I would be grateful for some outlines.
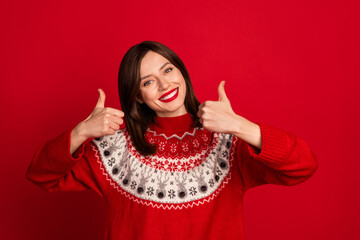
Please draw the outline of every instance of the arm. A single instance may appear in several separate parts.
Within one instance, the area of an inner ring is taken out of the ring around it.
[[[242,178],[245,190],[263,184],[276,184],[289,186],[301,183],[311,177],[318,167],[318,164],[315,156],[306,142],[298,136],[286,132],[280,129],[265,125],[259,123],[259,128],[261,132],[261,136],[262,148],[260,149],[244,141],[240,140],[236,150],[239,161],[237,162]]]
[[[91,173],[90,165],[84,157],[85,152],[85,148],[89,143],[90,139],[83,143],[71,156],[70,151],[70,138],[72,130],[67,130],[55,138],[47,142],[38,148],[34,155],[31,163],[26,173],[26,178],[45,190],[51,192],[55,191],[80,190],[84,190],[89,189],[92,184],[94,177]]]
[[[264,125],[259,125],[248,120],[238,115],[232,110],[230,102],[225,93],[224,86],[224,82],[221,82],[218,88],[219,97],[219,101],[206,101],[199,106],[198,116],[200,117],[200,121],[204,127],[211,131],[233,134],[240,140],[236,150],[239,157],[239,166],[243,179],[244,184],[246,189],[260,184],[271,183],[285,185],[293,185],[302,182],[312,175],[317,168],[317,163],[314,155],[305,141],[294,135],[285,132],[279,129]]]
[[[122,111],[116,109],[104,107],[105,99],[105,93],[99,88],[100,97],[92,113],[85,120],[81,122],[74,128],[63,133],[59,136],[49,141],[37,150],[29,167],[26,174],[26,178],[44,189],[48,191],[84,190],[90,188],[102,193],[96,183],[94,174],[92,169],[90,163],[95,161],[95,156],[92,151],[90,142],[92,138],[101,136],[114,134],[119,128],[123,121],[122,118],[124,115]]]

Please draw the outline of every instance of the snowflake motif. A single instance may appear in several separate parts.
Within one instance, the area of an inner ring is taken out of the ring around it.
[[[209,183],[210,187],[213,187],[214,185],[214,180],[212,179],[210,179],[208,183]]]
[[[124,171],[123,173],[122,171],[119,177],[120,180],[124,177],[125,173],[124,175]]]
[[[199,147],[199,143],[197,139],[196,138],[193,142],[194,147],[197,148]]]
[[[174,185],[174,181],[170,181],[170,185]]]
[[[115,165],[115,158],[113,157],[110,159],[108,159],[108,164],[107,162],[108,166],[112,167],[113,165],[114,163]]]
[[[217,168],[216,173],[217,171],[217,175],[221,176],[222,175],[222,171],[221,170]]]
[[[172,199],[175,197],[175,191],[172,189],[168,191],[168,198],[169,196],[171,200]]]
[[[207,169],[206,174],[209,175],[210,173],[209,169],[208,171]]]
[[[208,141],[208,137],[204,134],[203,133],[202,138],[204,142]]]
[[[189,180],[189,183],[193,182],[193,179],[191,177]]]
[[[138,177],[139,175],[139,173],[136,173],[135,176]]]
[[[227,158],[228,154],[229,153],[225,150],[223,151],[222,152],[222,156],[225,158]]]
[[[154,138],[150,138],[149,141],[149,143],[154,144],[155,141]]]
[[[153,187],[149,187],[148,186],[146,194],[147,192],[148,196],[152,196],[154,193],[154,188]]]
[[[106,148],[104,147],[108,146],[108,142],[106,140],[102,142],[101,141],[100,145],[102,148]]]
[[[191,187],[189,190],[191,196],[192,195],[193,196],[197,194],[196,188],[195,187]]]
[[[184,152],[186,152],[190,149],[188,149],[188,144],[186,143],[185,142],[182,146]]]
[[[176,152],[176,145],[174,144],[172,144],[170,150],[173,154],[174,153]]]
[[[151,179],[151,182],[154,183],[155,181],[155,179]]]
[[[130,186],[133,191],[136,187],[137,185],[137,183],[135,181],[132,181]]]
[[[164,151],[165,147],[165,143],[163,142],[162,141],[159,145],[159,149],[160,151]]]

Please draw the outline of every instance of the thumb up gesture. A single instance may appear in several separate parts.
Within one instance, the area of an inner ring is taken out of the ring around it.
[[[226,133],[233,134],[248,143],[260,149],[262,148],[262,144],[261,131],[259,125],[248,120],[238,115],[233,111],[229,100],[226,95],[224,87],[226,81],[221,81],[218,87],[219,101],[206,101],[199,105],[199,110],[197,114],[204,128],[214,132],[222,133]]]
[[[89,138],[101,137],[105,135],[110,135],[115,134],[116,130],[118,130],[120,126],[123,122],[124,113],[120,110],[108,107],[105,107],[105,103],[106,95],[102,89],[98,89],[99,93],[99,98],[92,112],[85,120],[81,122],[72,130],[71,137],[70,152],[71,154],[85,141]]]
[[[108,107],[105,108],[105,103],[106,95],[102,89],[98,89],[99,93],[99,98],[92,113],[84,120],[83,125],[84,130],[83,134],[88,138],[99,137],[106,135],[110,135],[115,134],[116,130],[118,130],[120,126],[123,122],[124,113],[120,110]]]
[[[225,133],[233,133],[231,128],[234,124],[234,121],[237,117],[232,108],[229,100],[226,95],[224,87],[226,81],[221,81],[218,87],[218,91],[219,101],[206,101],[199,105],[199,110],[197,114],[204,128],[214,132]]]

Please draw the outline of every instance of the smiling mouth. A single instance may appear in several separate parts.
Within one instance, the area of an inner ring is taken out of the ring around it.
[[[175,99],[176,99],[176,98],[178,95],[178,88],[174,89],[170,91],[167,93],[166,93],[159,98],[160,101],[165,102],[169,102]]]

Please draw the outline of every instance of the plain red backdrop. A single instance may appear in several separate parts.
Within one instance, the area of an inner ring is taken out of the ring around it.
[[[40,240],[57,239],[103,239],[106,202],[91,191],[47,193],[25,179],[25,173],[36,148],[45,141],[74,126],[90,114],[98,98],[97,88],[102,87],[107,94],[106,105],[119,108],[117,88],[117,71],[122,57],[129,47],[144,40],[156,40],[168,45],[183,59],[190,73],[196,93],[200,101],[217,99],[217,85],[222,80],[226,80],[225,90],[236,112],[249,120],[273,125],[298,135],[307,141],[318,158],[319,168],[312,178],[302,184],[291,187],[267,185],[251,189],[245,196],[245,225],[248,240],[266,239],[270,240],[359,239],[359,162],[359,62],[359,7],[356,1],[323,1],[317,0],[289,1],[285,0],[165,1],[69,1],[32,1],[16,0],[0,2],[1,35],[0,42],[1,114],[1,196],[0,239],[35,239]]]

